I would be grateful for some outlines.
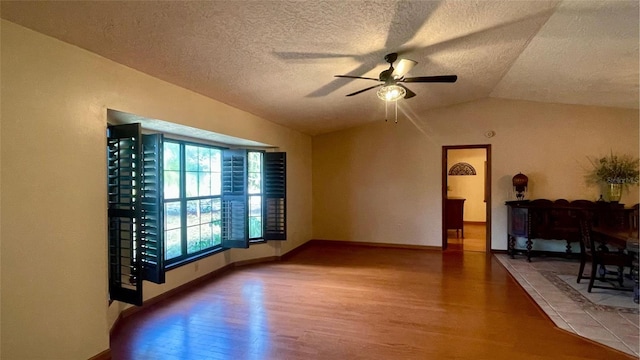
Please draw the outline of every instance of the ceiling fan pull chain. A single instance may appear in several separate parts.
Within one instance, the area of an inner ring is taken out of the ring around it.
[[[395,122],[397,125],[398,121],[398,110],[397,99],[395,102]]]
[[[388,120],[388,103],[389,102],[385,101],[385,122],[389,121]]]

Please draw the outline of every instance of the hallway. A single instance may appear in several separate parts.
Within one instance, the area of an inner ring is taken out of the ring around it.
[[[485,223],[465,222],[464,225],[464,240],[460,236],[456,237],[456,230],[448,230],[447,237],[448,246],[447,250],[459,251],[486,252],[486,227]]]

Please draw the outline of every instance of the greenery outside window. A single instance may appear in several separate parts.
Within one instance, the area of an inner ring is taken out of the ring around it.
[[[249,151],[247,156],[248,162],[248,186],[247,190],[248,194],[249,214],[249,241],[257,241],[262,240],[263,236],[262,207],[262,157],[263,159],[262,152],[253,151]]]
[[[222,149],[212,146],[165,139],[163,148],[164,154],[164,220],[165,259],[168,266],[200,254],[221,248],[221,159]]]

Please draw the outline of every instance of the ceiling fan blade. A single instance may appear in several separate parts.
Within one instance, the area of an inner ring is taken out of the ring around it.
[[[443,75],[439,76],[428,76],[416,77],[406,78],[399,81],[406,82],[410,82],[433,83],[453,83],[457,81],[457,75]]]
[[[344,75],[335,75],[335,77],[342,78],[360,79],[372,80],[376,81],[380,81],[379,79],[367,77],[356,76]]]
[[[416,96],[416,93],[415,93],[405,86],[401,84],[396,84],[399,86],[405,89],[406,93],[404,99],[408,99]]]
[[[400,59],[397,64],[391,76],[395,79],[399,79],[403,77],[405,75],[417,64],[417,62],[412,60],[406,59]]]
[[[345,95],[348,97],[356,95],[361,93],[372,89],[378,87],[382,86],[384,84],[377,84],[379,85],[375,85],[361,90]]]

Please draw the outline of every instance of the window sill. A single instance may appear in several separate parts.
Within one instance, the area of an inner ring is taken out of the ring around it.
[[[221,252],[228,249],[219,246],[208,251],[194,255],[184,259],[175,262],[165,266],[166,271],[172,270],[188,264],[202,259]]]
[[[174,269],[202,259],[215,254],[216,254],[229,249],[220,246],[205,252],[197,254],[187,258],[180,260],[165,266],[165,271],[173,270]],[[258,239],[253,239],[249,240],[249,245],[258,244],[264,244],[268,242],[262,238]]]

